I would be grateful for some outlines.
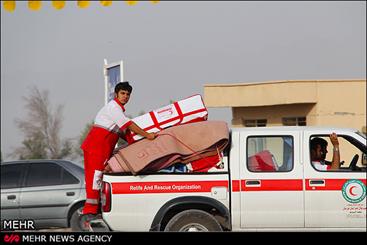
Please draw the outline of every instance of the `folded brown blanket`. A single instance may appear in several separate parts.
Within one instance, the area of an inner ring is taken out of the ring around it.
[[[167,167],[177,162],[188,163],[192,161],[217,154],[227,146],[229,138],[229,131],[226,122],[220,121],[205,121],[176,126],[163,130],[158,133],[158,137],[152,141],[144,139],[133,144],[125,148],[121,149],[108,160],[105,172],[130,172],[135,175],[139,173],[154,172]]]

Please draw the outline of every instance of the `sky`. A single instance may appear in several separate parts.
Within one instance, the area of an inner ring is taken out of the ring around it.
[[[104,58],[109,62],[124,61],[124,80],[129,80],[134,89],[125,113],[135,118],[142,111],[148,112],[166,105],[172,100],[179,100],[195,94],[203,94],[204,84],[214,84],[258,82],[274,80],[325,79],[366,79],[366,1],[327,1],[323,2],[287,1],[280,2],[222,1],[185,1],[177,2],[161,1],[157,4],[140,1],[133,7],[119,0],[108,7],[101,6],[98,1],[92,2],[88,8],[79,9],[74,2],[67,2],[63,10],[52,9],[51,2],[43,1],[42,9],[38,11],[29,10],[26,2],[18,2],[15,11],[11,13],[1,8],[1,152],[4,160],[15,160],[8,156],[11,151],[20,146],[24,135],[16,126],[15,119],[26,119],[25,97],[29,96],[31,87],[49,91],[50,101],[53,108],[63,104],[63,126],[61,132],[61,138],[76,138],[104,104],[104,83],[103,70]],[[209,108],[209,119],[231,122],[231,108]]]

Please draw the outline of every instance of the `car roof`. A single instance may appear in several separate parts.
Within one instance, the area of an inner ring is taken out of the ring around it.
[[[70,163],[78,165],[77,163],[72,161],[61,159],[29,159],[25,160],[19,160],[3,161],[2,164],[6,164],[23,163],[34,163],[51,162],[66,163]]]
[[[62,166],[63,167],[71,171],[76,174],[82,179],[84,178],[84,170],[83,165],[75,163],[76,162],[60,159],[30,159],[28,160],[18,160],[1,162],[1,166],[5,165],[16,164],[20,164],[25,163],[23,164],[40,163],[47,163],[52,162]]]

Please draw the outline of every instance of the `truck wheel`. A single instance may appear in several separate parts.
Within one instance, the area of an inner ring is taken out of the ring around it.
[[[194,232],[199,231],[197,232],[212,231],[222,231],[221,227],[217,220],[210,214],[201,210],[192,209],[190,210],[186,210],[177,214],[170,220],[166,226],[164,231],[169,231],[190,232]]]
[[[72,231],[77,231],[75,232],[82,231],[83,231],[82,227],[80,225],[80,214],[82,213],[83,207],[81,207],[77,209],[72,213],[70,220],[70,226]]]

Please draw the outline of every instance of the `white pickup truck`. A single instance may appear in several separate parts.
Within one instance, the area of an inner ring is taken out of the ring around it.
[[[135,176],[121,173],[107,174],[103,175],[102,196],[102,215],[104,223],[109,230],[118,231],[341,231],[366,231],[366,136],[352,129],[311,127],[260,127],[256,128],[233,128],[230,133],[230,143],[224,153],[222,168],[203,173],[155,173]],[[341,167],[337,170],[319,171],[313,165],[310,158],[310,140],[314,137],[320,137],[329,141],[326,160],[331,160],[333,153],[332,145],[329,140],[329,135],[333,132],[337,133],[340,144]]]

